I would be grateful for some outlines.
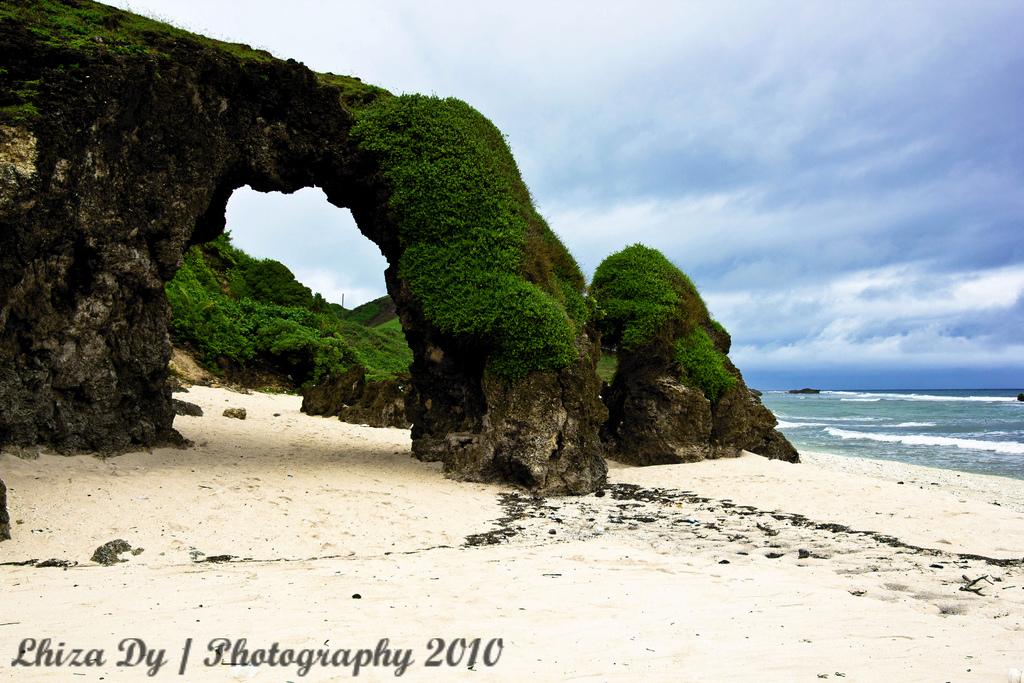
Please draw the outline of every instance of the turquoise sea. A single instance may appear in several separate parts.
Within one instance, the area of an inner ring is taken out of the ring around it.
[[[774,412],[779,421],[779,428],[799,450],[900,461],[920,465],[1024,479],[1024,403],[1015,399],[1022,389],[1003,390],[929,390],[823,391],[819,394],[791,394],[780,391],[766,391],[762,397],[764,404]]]

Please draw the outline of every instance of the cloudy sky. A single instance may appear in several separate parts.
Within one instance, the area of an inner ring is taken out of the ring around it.
[[[396,92],[417,92],[464,98],[504,130],[540,209],[589,275],[604,256],[637,241],[660,249],[695,280],[716,316],[734,333],[734,359],[755,387],[806,385],[854,388],[1024,387],[1024,78],[1024,3],[977,0],[904,2],[533,2],[310,1],[131,0],[113,3],[199,32],[264,48],[322,71],[352,74]],[[383,293],[383,260],[373,244],[360,236],[347,212],[329,206],[318,189],[286,196],[237,191],[228,208],[228,226],[244,249],[285,262],[310,286],[350,306]]]

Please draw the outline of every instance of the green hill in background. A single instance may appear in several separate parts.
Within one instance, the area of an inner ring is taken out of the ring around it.
[[[400,324],[397,320],[397,313],[393,300],[386,295],[377,299],[363,304],[343,313],[344,319],[370,327],[382,326],[394,320],[394,325],[400,329]]]
[[[359,363],[366,369],[368,379],[384,379],[407,373],[412,357],[388,296],[350,311],[328,301],[295,279],[291,271],[278,261],[254,258],[232,245],[227,233],[208,243],[194,246],[186,253],[182,267],[165,288],[172,311],[171,335],[174,344],[191,350],[203,364],[218,375],[239,376],[251,371],[278,374],[296,387],[315,382],[330,374],[338,374]]]

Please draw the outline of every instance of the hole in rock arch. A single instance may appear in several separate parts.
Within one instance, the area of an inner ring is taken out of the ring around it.
[[[366,369],[368,379],[384,379],[406,373],[412,357],[385,287],[383,274],[388,264],[376,244],[361,234],[349,210],[329,204],[323,191],[312,186],[291,194],[258,192],[247,186],[234,190],[227,204],[224,234],[188,249],[179,272],[166,288],[172,311],[171,337],[176,348],[192,356],[201,366],[224,380],[249,387],[294,390],[343,372],[358,363]]]
[[[322,190],[315,187],[307,187],[290,194],[275,192],[260,192],[245,186],[234,191],[228,202],[225,219],[225,230],[230,232],[234,244],[254,257],[277,260],[290,268],[298,280],[331,301],[340,304],[343,294],[345,307],[350,309],[386,295],[383,273],[388,264],[377,246],[360,232],[350,211],[330,204]]]

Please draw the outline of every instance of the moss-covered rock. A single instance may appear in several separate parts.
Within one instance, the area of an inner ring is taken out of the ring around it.
[[[342,373],[329,375],[320,381],[304,388],[302,392],[303,398],[300,410],[304,413],[311,415],[330,417],[338,415],[343,406],[351,405],[358,401],[363,392],[366,382],[366,370],[361,366],[355,365]]]
[[[583,278],[577,266],[534,208],[502,133],[489,121],[463,101],[416,95],[382,98],[359,111],[351,133],[360,150],[375,158],[389,192],[387,203],[403,252],[397,264],[399,273],[421,305],[425,316],[444,334],[478,336],[496,348],[488,368],[505,378],[520,378],[532,371],[564,368],[575,358],[574,339],[587,320],[582,295]]]
[[[727,359],[732,340],[722,325],[711,318],[705,303],[690,279],[658,251],[638,244],[607,257],[598,267],[590,290],[599,313],[599,323],[605,345],[617,348],[618,364],[613,381],[603,394],[610,415],[602,434],[612,456],[634,464],[664,464],[738,455],[741,450],[750,450],[768,457],[797,461],[797,451],[775,429],[776,419],[744,384],[740,371]]]
[[[582,276],[576,264],[535,210],[502,136],[480,113],[455,100],[416,96],[397,97],[350,77],[314,73],[297,62],[199,36],[87,0],[17,0],[0,7],[0,336],[0,442],[17,444],[45,443],[60,451],[125,449],[178,441],[166,377],[169,352],[166,285],[181,267],[183,254],[223,233],[226,202],[236,188],[289,192],[314,185],[323,189],[330,203],[350,209],[361,232],[378,245],[390,264],[384,277],[412,355],[414,453],[442,460],[452,477],[510,480],[545,493],[583,493],[603,484],[605,468],[596,434],[604,413],[564,387],[583,387],[594,375]],[[284,362],[295,363],[311,376],[339,365],[345,349],[314,340],[308,320],[274,314],[274,323],[246,329],[260,307],[235,312],[211,298],[210,315],[224,314],[195,339],[244,354],[254,339]],[[280,286],[288,279],[281,269],[260,267],[229,285],[248,293],[235,302],[240,309],[255,296],[285,296],[287,308],[305,293]],[[512,399],[523,412],[549,415],[534,427],[526,422],[498,435],[513,419],[498,402]],[[185,293],[206,289],[200,272]],[[469,458],[461,443],[476,443]]]
[[[729,337],[720,324],[710,318],[706,305],[691,280],[657,250],[636,243],[606,258],[597,268],[591,290],[600,312],[600,326],[605,344],[617,346],[621,353],[654,353],[659,362],[671,361],[684,384],[699,389],[711,401],[715,401],[737,381],[727,369],[725,354],[717,348],[710,335]]]

